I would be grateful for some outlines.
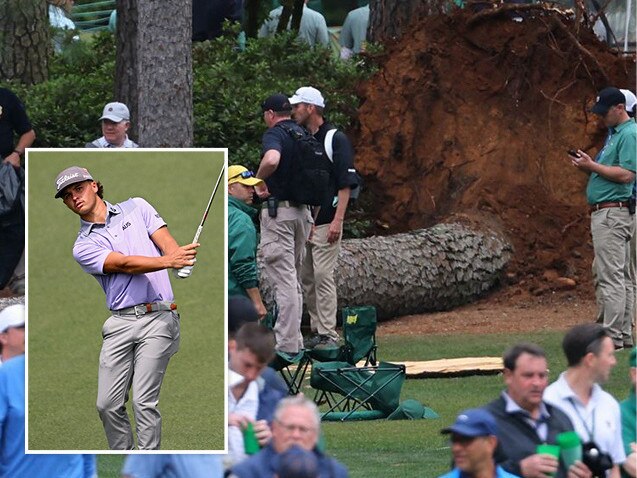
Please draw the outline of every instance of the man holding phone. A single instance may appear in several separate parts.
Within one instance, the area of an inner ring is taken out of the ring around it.
[[[637,125],[628,115],[625,108],[626,98],[618,88],[610,87],[600,91],[597,101],[590,111],[602,118],[609,131],[605,145],[594,160],[582,150],[572,151],[568,153],[573,165],[589,174],[587,189],[587,200],[590,206],[591,218],[591,230],[596,265],[603,309],[603,325],[612,339],[616,349],[622,349],[625,343],[632,343],[632,338],[623,336],[626,300],[625,274],[626,256],[626,243],[631,240],[633,232],[633,219],[629,211],[629,203],[636,172]]]

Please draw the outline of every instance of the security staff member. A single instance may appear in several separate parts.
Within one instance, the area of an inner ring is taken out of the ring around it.
[[[134,449],[132,430],[125,407],[129,388],[133,388],[133,407],[138,433],[138,449],[159,449],[161,434],[161,416],[157,407],[160,389],[170,357],[178,351],[180,332],[179,316],[173,301],[173,294],[166,269],[193,265],[198,243],[179,247],[169,232],[164,221],[151,205],[141,198],[133,198],[118,204],[111,204],[103,200],[103,186],[97,183],[86,169],[74,166],[61,171],[56,178],[56,198],[62,198],[66,206],[80,217],[80,231],[73,248],[73,255],[84,271],[94,276],[106,294],[107,305],[111,312],[102,329],[103,341],[99,364],[97,408],[111,449]]]
[[[274,328],[277,350],[291,354],[295,354],[304,347],[300,330],[303,298],[299,280],[306,242],[309,236],[312,220],[308,206],[291,201],[292,164],[295,152],[295,141],[286,129],[303,132],[302,128],[291,119],[291,106],[287,96],[280,94],[273,94],[262,103],[263,118],[268,128],[262,138],[262,158],[257,174],[257,178],[264,180],[264,184],[255,185],[255,190],[260,198],[268,198],[268,208],[262,209],[261,222],[261,247],[264,258],[264,271],[269,278],[273,287],[278,311],[278,317]]]

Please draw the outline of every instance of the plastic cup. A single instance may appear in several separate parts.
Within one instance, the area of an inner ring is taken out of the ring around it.
[[[260,451],[260,447],[254,429],[253,425],[250,421],[246,428],[243,432],[244,444],[244,451],[246,455],[253,455]]]
[[[556,436],[556,443],[560,446],[562,459],[567,470],[577,461],[582,461],[582,444],[579,435],[573,431],[568,432],[562,432]]]
[[[560,450],[561,452],[560,446],[556,445],[546,444],[541,444],[537,446],[536,453],[541,454],[552,456],[556,458],[559,462],[560,456]],[[555,473],[552,473],[547,476],[555,476]]]

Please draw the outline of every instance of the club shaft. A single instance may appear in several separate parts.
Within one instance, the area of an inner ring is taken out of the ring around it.
[[[208,203],[205,211],[199,226],[198,227],[193,240],[193,244],[197,242],[201,233],[203,229],[203,226],[206,220],[213,201],[221,181],[223,177],[224,173],[225,166],[223,164],[211,196]]]

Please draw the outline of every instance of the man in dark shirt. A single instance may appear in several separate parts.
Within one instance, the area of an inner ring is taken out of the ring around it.
[[[500,397],[484,407],[495,417],[498,428],[498,446],[494,457],[497,464],[507,471],[525,478],[538,478],[547,476],[554,476],[560,478],[589,478],[591,474],[587,467],[578,461],[567,470],[563,462],[550,455],[536,453],[537,446],[544,443],[555,444],[557,435],[567,431],[573,431],[573,426],[569,418],[558,409],[543,401],[543,393],[548,384],[548,370],[545,352],[539,347],[532,344],[517,344],[507,351],[504,356],[504,380],[507,387]]]
[[[35,138],[35,134],[32,128],[23,105],[14,93],[7,89],[0,87],[0,155],[3,164],[0,170],[0,174],[14,174],[19,173],[21,162],[25,149],[31,146]],[[0,278],[0,290],[6,286],[20,261],[24,247],[24,211],[21,204],[16,203],[11,211],[0,216]],[[24,266],[22,261],[22,270],[15,273],[20,276],[15,282],[24,284]],[[18,135],[18,143],[14,146],[15,135]],[[23,292],[23,285],[22,289],[17,292]],[[14,167],[13,171],[9,166]]]
[[[326,153],[333,164],[332,173],[330,177],[330,193],[315,214],[315,220],[310,239],[307,244],[305,257],[302,270],[302,283],[311,323],[312,336],[305,343],[306,348],[328,349],[338,347],[339,336],[336,331],[337,295],[334,272],[340,250],[344,217],[350,197],[351,190],[359,186],[353,164],[354,151],[351,143],[345,134],[335,128],[324,119],[325,101],[320,91],[312,87],[301,87],[290,100],[293,110],[293,117],[296,122],[304,127],[325,147]]]
[[[273,94],[262,103],[263,118],[268,128],[262,138],[262,159],[256,176],[266,182],[255,186],[255,190],[262,199],[268,198],[268,207],[263,209],[261,215],[261,249],[264,259],[264,273],[269,279],[274,290],[275,300],[278,307],[278,315],[274,329],[277,351],[295,354],[304,347],[300,330],[303,298],[299,280],[306,242],[309,236],[312,220],[308,206],[293,201],[292,192],[293,173],[292,165],[296,158],[295,140],[289,131],[304,132],[291,118],[291,106],[286,95],[280,94]]]

